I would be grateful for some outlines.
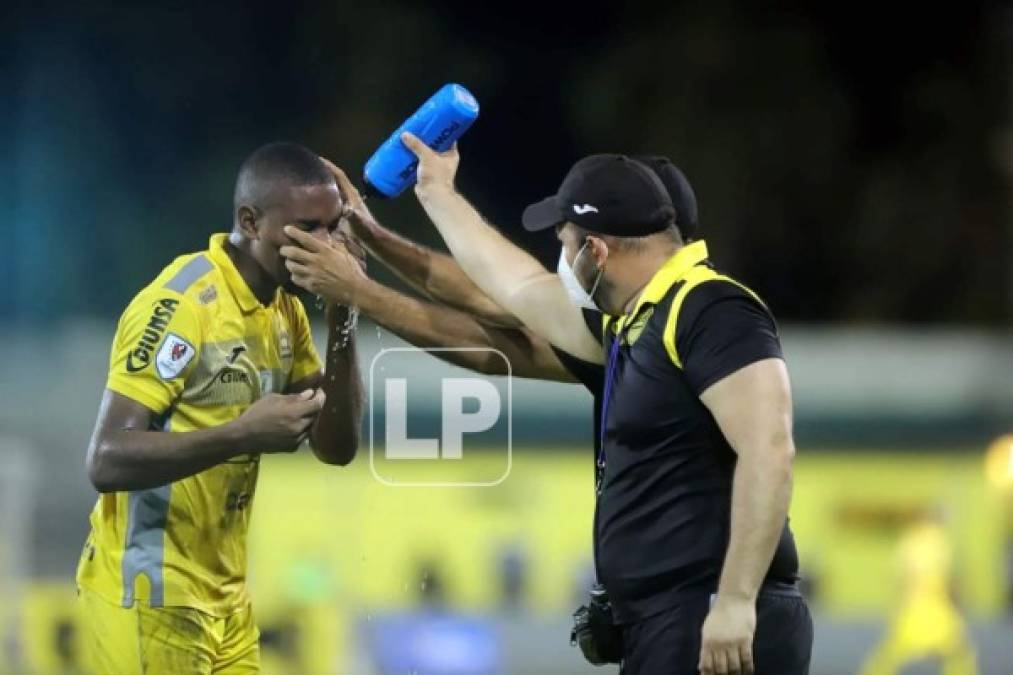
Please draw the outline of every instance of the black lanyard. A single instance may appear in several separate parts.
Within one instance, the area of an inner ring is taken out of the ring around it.
[[[601,411],[599,435],[599,451],[596,463],[597,478],[596,483],[596,492],[601,493],[604,471],[606,463],[605,450],[605,440],[607,416],[615,377],[619,351],[621,344],[621,334],[616,333],[613,338],[605,368],[605,383]]]

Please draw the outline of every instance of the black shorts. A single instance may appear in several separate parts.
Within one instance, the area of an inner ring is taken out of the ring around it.
[[[698,675],[702,625],[710,608],[710,597],[705,595],[685,602],[671,609],[623,627],[625,654],[621,675]],[[761,591],[757,604],[757,625],[753,649],[756,675],[808,675],[813,639],[813,624],[806,602],[797,595],[765,593]]]

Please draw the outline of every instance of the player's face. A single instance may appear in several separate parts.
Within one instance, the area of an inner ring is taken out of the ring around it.
[[[257,250],[258,261],[283,289],[290,293],[296,293],[301,290],[292,283],[291,276],[279,251],[282,246],[295,243],[284,233],[284,226],[291,225],[311,234],[318,239],[326,241],[337,228],[341,219],[343,202],[336,184],[290,187],[285,199],[264,213]]]

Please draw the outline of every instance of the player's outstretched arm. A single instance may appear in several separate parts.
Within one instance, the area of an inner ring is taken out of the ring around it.
[[[89,479],[99,492],[129,491],[155,487],[196,474],[240,454],[262,452],[293,452],[306,439],[311,425],[324,404],[324,394],[311,391],[290,395],[270,394],[260,399],[234,421],[217,427],[189,432],[151,431],[156,413],[132,399],[107,389],[104,394],[93,434],[89,445],[86,462]]]
[[[558,276],[545,270],[535,258],[508,240],[484,220],[469,202],[454,189],[454,178],[458,163],[457,146],[445,153],[436,153],[411,134],[405,134],[401,140],[419,158],[418,181],[415,189],[420,202],[446,242],[453,256],[472,280],[497,303],[517,317],[537,335],[579,358],[594,363],[603,362],[600,344],[588,329],[578,308],[572,304]]]
[[[362,311],[376,322],[414,345],[425,348],[451,348],[449,352],[434,352],[435,356],[460,366],[489,375],[504,375],[564,382],[577,381],[563,365],[547,341],[536,336],[528,329],[491,326],[459,310],[410,297],[368,279],[357,292],[356,300]],[[463,348],[474,351],[459,351]]]
[[[382,226],[369,210],[359,192],[341,169],[326,159],[320,158],[333,174],[344,197],[352,233],[359,238],[372,255],[379,260],[413,288],[430,299],[461,310],[485,322],[501,326],[520,327],[520,321],[485,294],[464,272],[452,257],[412,241]]]
[[[476,351],[437,352],[436,356],[460,366],[488,374],[501,375],[511,372],[516,376],[568,382],[576,381],[558,359],[547,341],[537,337],[528,330],[491,326],[462,311],[414,298],[384,286],[365,275],[343,246],[327,246],[295,227],[286,233],[300,246],[287,246],[280,249],[296,283],[333,304],[354,306],[371,319],[417,347],[469,348]]]

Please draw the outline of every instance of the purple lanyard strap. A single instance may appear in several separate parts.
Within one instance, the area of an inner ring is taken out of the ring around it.
[[[621,340],[621,334],[616,333],[613,338],[605,371],[605,384],[601,412],[599,435],[600,444],[597,464],[598,470],[603,470],[605,466],[605,441],[607,414],[616,373],[616,368]]]

